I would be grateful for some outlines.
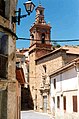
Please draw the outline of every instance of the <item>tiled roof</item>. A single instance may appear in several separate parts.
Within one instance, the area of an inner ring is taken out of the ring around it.
[[[35,60],[39,60],[48,56],[50,56],[50,55],[60,51],[64,51],[68,54],[79,55],[79,47],[75,46],[63,46],[59,48],[57,48],[51,52],[47,54],[44,54],[46,55],[39,57],[41,58],[39,58]]]
[[[67,49],[66,53],[71,54],[79,54],[79,47],[77,46],[63,46],[62,49]]]

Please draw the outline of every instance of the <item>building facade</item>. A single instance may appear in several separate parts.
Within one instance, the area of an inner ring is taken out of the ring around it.
[[[63,47],[59,48],[44,56],[36,60],[36,86],[38,91],[37,93],[38,101],[37,105],[38,103],[38,110],[39,110],[43,112],[48,112],[49,114],[50,110],[50,79],[49,74],[54,71],[55,71],[63,66],[64,66],[69,62],[75,58],[79,56],[79,54],[75,54],[79,51],[72,53],[72,52],[67,50],[66,48],[69,48],[69,50],[72,49],[72,47]],[[74,51],[76,50],[74,49],[79,50],[79,48],[75,48],[77,47],[73,48],[73,50]],[[43,101],[45,101],[44,97],[45,99],[46,97],[46,102]],[[40,106],[41,104],[41,108],[40,110]]]
[[[19,103],[19,90],[18,83],[16,79],[16,75],[15,71],[16,69],[15,65],[16,61],[15,59],[16,55],[15,56],[16,50],[16,33],[15,35],[16,30],[16,26],[13,22],[12,24],[12,16],[16,15],[15,14],[16,6],[17,4],[17,0],[0,0],[0,119],[18,119],[20,118]]]
[[[50,103],[50,79],[49,74],[52,72],[65,65],[69,62],[75,58],[79,57],[79,48],[71,46],[73,47],[66,46],[53,50],[52,46],[50,42],[50,36],[51,26],[45,22],[44,17],[44,9],[40,4],[36,9],[36,17],[35,22],[31,28],[30,30],[31,40],[29,50],[29,81],[30,89],[33,101],[34,106],[34,110],[38,110],[37,111],[50,113],[51,112]]]
[[[37,81],[36,74],[36,62],[35,60],[40,57],[52,51],[52,46],[50,42],[50,36],[51,26],[45,22],[44,17],[44,9],[40,4],[36,9],[36,17],[35,22],[31,28],[30,29],[30,35],[31,39],[32,39],[30,43],[29,54],[29,62],[30,60],[29,67],[29,81],[31,94],[33,99],[34,108],[36,111],[38,107],[36,101],[37,103],[38,98],[37,100],[37,92],[38,92],[37,88],[37,84],[36,79]]]
[[[74,60],[68,64],[52,73],[50,76],[50,95],[51,99],[50,97],[51,102],[50,104],[52,115],[53,116],[55,116],[55,119],[68,119],[66,118],[71,119],[71,118],[75,119],[78,119],[79,117],[79,58],[78,58]]]
[[[28,78],[29,73],[28,75],[29,71],[29,59],[28,50],[30,49],[17,49],[16,52],[16,67],[18,68],[22,68],[24,73],[24,75],[25,83],[23,84],[25,88],[28,88],[28,83],[29,81],[28,80],[29,76]]]
[[[30,91],[29,86],[29,59],[28,50],[30,49],[17,49],[16,52],[16,68],[17,66],[16,71],[16,77],[19,82],[20,82],[21,86],[21,108],[22,112],[24,110],[33,110],[33,102]]]

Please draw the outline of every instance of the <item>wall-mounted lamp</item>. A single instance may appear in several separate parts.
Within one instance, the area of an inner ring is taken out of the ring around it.
[[[20,25],[20,19],[26,17],[27,15],[31,15],[29,14],[32,13],[34,9],[35,5],[34,4],[31,0],[28,0],[28,1],[24,3],[24,4],[26,11],[28,14],[25,15],[21,15],[21,8],[19,8],[19,10],[14,12],[18,13],[17,16],[12,16],[12,23],[14,23],[18,22],[18,25]]]

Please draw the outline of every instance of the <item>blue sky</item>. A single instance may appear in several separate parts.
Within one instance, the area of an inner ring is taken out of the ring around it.
[[[79,39],[79,0],[41,0],[41,4],[45,9],[44,16],[45,14],[45,20],[48,24],[49,22],[52,28],[51,31],[51,40],[58,40],[63,39],[61,40],[70,39]],[[28,38],[30,37],[30,33],[29,30],[31,26],[34,22],[35,21],[35,17],[36,13],[34,8],[33,14],[32,12],[31,15],[26,17],[26,18],[21,19],[21,22],[19,26],[17,24],[17,28],[16,33],[18,37],[23,37]],[[29,41],[18,40],[17,42],[16,40],[16,47],[19,48],[28,48],[29,46]],[[19,8],[19,6],[22,10],[22,14],[26,14],[26,13],[23,3],[27,1],[28,0],[18,0],[18,3],[17,8]],[[58,44],[63,45],[79,45],[79,42],[66,42],[62,43],[58,43]],[[39,4],[39,0],[31,0],[36,6],[36,8]]]

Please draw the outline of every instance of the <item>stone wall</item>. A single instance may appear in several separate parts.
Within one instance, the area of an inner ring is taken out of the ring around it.
[[[30,69],[29,70],[29,79],[30,89],[33,101],[34,104],[35,94],[36,82],[35,78],[36,80],[36,70],[35,66],[36,68],[35,63],[35,52],[34,52],[31,54],[30,55],[29,59],[31,59],[29,65]]]
[[[32,80],[35,81],[36,84],[35,87],[37,90],[37,103],[36,101],[37,105],[37,110],[40,111],[41,99],[41,94],[40,90],[42,82],[43,82],[43,78],[45,78],[46,81],[49,75],[50,74],[56,70],[63,66],[70,61],[77,57],[77,55],[67,55],[65,51],[58,51],[60,52],[50,53],[51,54],[44,57],[40,58],[37,60],[36,61],[36,70],[35,68],[36,72],[36,77]],[[50,96],[49,96],[48,105],[50,105]],[[45,71],[43,66],[46,66],[46,73]],[[43,90],[43,94],[45,90],[43,86],[42,92]],[[48,92],[46,92],[47,94],[45,95],[49,95]],[[48,106],[49,107],[49,111],[50,111],[50,107]],[[50,78],[49,81],[50,83]],[[43,100],[42,103],[43,105]],[[70,56],[70,60],[69,58]],[[43,112],[43,109],[42,110]]]
[[[0,91],[0,119],[7,119],[7,89]]]
[[[6,62],[5,64],[4,62],[5,67],[3,65],[2,67],[2,71],[5,68],[6,76],[7,77],[1,76],[0,77],[0,86],[1,84],[0,89],[0,119],[20,119],[19,115],[18,117],[18,111],[19,113],[18,108],[19,110],[18,106],[19,102],[17,105],[17,102],[20,100],[16,100],[18,99],[16,98],[20,96],[18,95],[19,87],[17,90],[18,83],[17,85],[16,76],[15,69],[16,71],[15,63],[15,59],[16,43],[16,36],[15,32],[16,26],[15,24],[12,24],[12,16],[15,15],[16,6],[17,0],[5,0],[5,14],[3,17],[0,13],[0,38],[2,38],[1,33],[3,34],[3,38],[4,36],[8,36],[4,38],[1,41],[0,39],[0,45],[1,43],[0,48],[1,48],[0,51],[1,51],[0,54],[3,56],[7,57]],[[1,59],[0,61],[0,67],[1,65]]]
[[[44,61],[43,58],[41,63],[38,62],[40,61],[37,61],[36,70],[36,81],[37,95],[37,108],[39,112],[40,110],[40,104],[42,103],[42,104],[44,103],[40,101],[42,100],[41,99],[40,92],[41,94],[40,89],[43,79],[43,77],[46,77],[46,81],[47,79],[49,74],[55,70],[59,67],[61,67],[63,63],[62,62],[62,56],[61,58],[60,54],[61,53],[53,55],[50,57],[48,57],[44,59],[48,61]],[[50,96],[49,96],[48,100],[47,104],[48,103],[49,106],[50,104]],[[44,65],[46,65],[46,74],[43,68]],[[51,91],[49,89],[49,92],[47,91],[46,95],[49,95],[47,94]],[[48,108],[49,111],[47,112],[50,112],[50,108],[48,105],[49,110]],[[58,58],[57,56],[58,54]],[[51,57],[51,61],[50,59]],[[43,109],[42,110],[43,112]]]

